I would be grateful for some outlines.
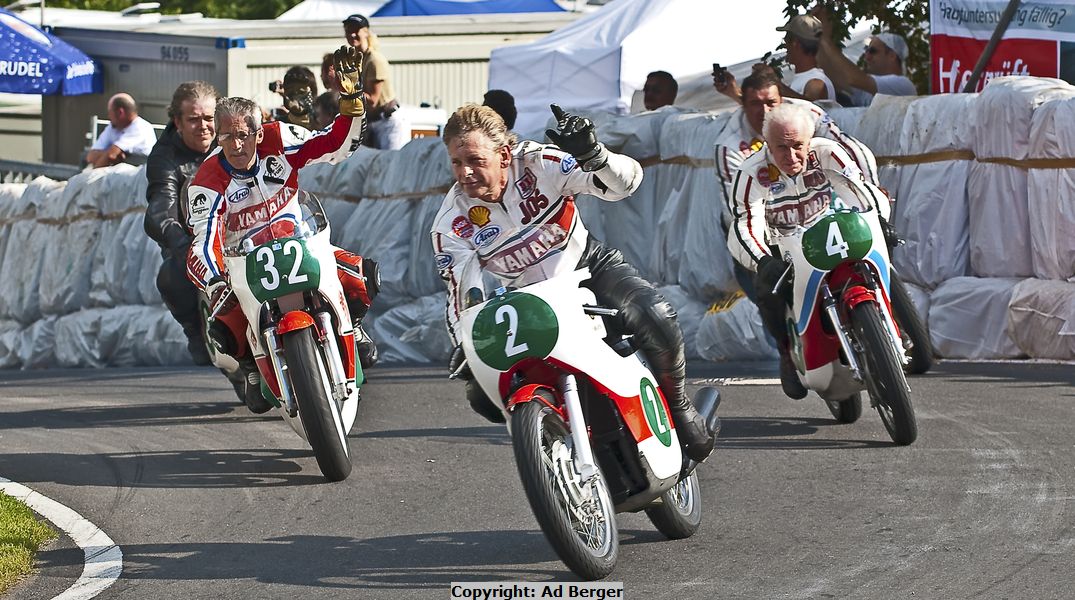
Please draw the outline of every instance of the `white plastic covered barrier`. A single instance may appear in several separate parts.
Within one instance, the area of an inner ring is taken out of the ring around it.
[[[1035,358],[1066,360],[1075,360],[1075,284],[1059,281],[1046,281],[1035,279],[1028,279],[1018,283],[1013,289],[1008,308],[1008,335],[1025,354]]]
[[[1029,154],[1031,159],[1052,159],[1066,162],[1067,167],[1030,168],[1028,180],[1028,207],[1033,271],[1036,278],[1075,280],[1075,159],[1075,106],[1075,97],[1060,96],[1045,102],[1034,111],[1031,125]]]
[[[1018,279],[959,277],[944,282],[932,293],[929,311],[929,324],[932,342],[936,351],[942,356],[952,358],[979,359],[993,359],[1016,358],[1023,354],[1008,334],[1008,305]]]

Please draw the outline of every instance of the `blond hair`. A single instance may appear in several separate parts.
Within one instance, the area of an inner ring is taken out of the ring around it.
[[[473,133],[482,133],[492,141],[495,147],[512,146],[517,142],[517,136],[509,131],[502,117],[494,110],[487,106],[469,103],[456,110],[451,116],[444,127],[442,137],[446,145],[452,140]]]

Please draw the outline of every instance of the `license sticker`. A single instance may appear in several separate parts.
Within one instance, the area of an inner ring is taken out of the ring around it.
[[[470,238],[474,232],[474,225],[465,217],[461,216],[457,216],[452,223],[453,232],[458,236],[462,238]]]

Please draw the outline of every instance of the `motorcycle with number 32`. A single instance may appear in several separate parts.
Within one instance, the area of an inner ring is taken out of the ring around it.
[[[497,257],[479,258],[483,289],[469,288],[470,307],[461,312],[457,330],[472,375],[491,400],[504,411],[522,484],[538,523],[561,560],[578,576],[591,580],[606,577],[614,568],[618,553],[617,512],[643,510],[663,535],[674,540],[692,535],[701,523],[702,499],[694,462],[684,456],[665,399],[644,357],[616,327],[617,310],[598,306],[592,291],[582,285],[590,276],[586,269],[546,277],[541,264],[544,240],[564,237],[557,224],[501,232],[503,238],[519,242],[506,247],[529,249],[510,262]],[[720,428],[716,412],[721,397],[715,388],[702,388],[694,402],[714,433]],[[493,273],[488,268],[512,264],[513,273]]]
[[[893,316],[891,270],[888,250],[877,214],[858,186],[841,173],[825,169],[833,190],[823,202],[806,204],[795,218],[776,226],[769,224],[769,237],[789,266],[774,288],[777,293],[790,283],[792,292],[786,320],[792,346],[792,354],[802,385],[820,395],[837,421],[848,423],[856,421],[862,413],[861,391],[866,390],[873,405],[894,443],[907,446],[917,439],[917,426],[909,388],[904,373],[910,341]]]
[[[330,481],[341,481],[349,476],[352,466],[347,436],[356,419],[364,375],[356,357],[356,335],[339,277],[327,219],[317,198],[304,190],[284,188],[254,208],[227,217],[222,240],[224,261],[231,294],[236,297],[247,324],[245,338],[262,378],[262,393],[297,434],[310,444],[321,472]],[[227,294],[214,308],[213,319],[227,301]]]

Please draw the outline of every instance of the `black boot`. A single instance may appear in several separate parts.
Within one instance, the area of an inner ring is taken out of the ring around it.
[[[780,352],[780,375],[782,390],[789,398],[797,400],[805,398],[808,392],[799,378],[797,370],[786,346],[782,344]]]
[[[688,400],[687,407],[670,407],[673,420],[684,452],[688,457],[697,462],[702,462],[709,456],[713,449],[715,441],[715,436],[708,428],[703,418]]]
[[[184,326],[183,329],[187,339],[187,348],[192,358],[195,365],[202,366],[207,366],[212,364],[211,357],[208,351],[200,326]]]
[[[255,414],[261,414],[270,410],[273,406],[263,395],[261,387],[262,380],[254,360],[248,356],[240,360],[240,373],[245,381],[245,387],[243,397],[244,402],[249,410]]]
[[[357,322],[354,327],[357,348],[357,352],[360,364],[363,370],[369,369],[377,363],[379,358],[379,354],[376,344],[362,326],[360,322]]]

